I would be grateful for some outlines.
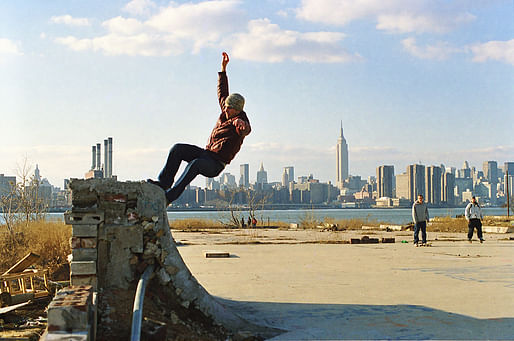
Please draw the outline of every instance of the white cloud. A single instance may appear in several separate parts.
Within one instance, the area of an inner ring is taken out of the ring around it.
[[[102,23],[102,27],[103,26],[108,29],[108,31],[114,34],[131,35],[140,33],[145,30],[144,24],[138,20],[131,18],[124,18],[120,16],[108,20]]]
[[[288,30],[283,30],[277,25],[272,23],[267,19],[251,20],[248,25],[248,31],[244,33],[239,33],[230,38],[225,40],[225,45],[231,45],[231,51],[233,56],[238,58],[255,61],[272,62],[282,62],[286,60],[291,60],[297,62],[345,62],[359,59],[358,56],[352,55],[345,51],[339,43],[344,37],[344,33],[334,32],[312,32],[304,33]]]
[[[90,26],[90,21],[86,18],[74,18],[70,15],[63,15],[61,16],[55,16],[51,17],[50,21],[53,23],[59,24],[63,24],[73,26]]]
[[[194,42],[193,48],[196,53],[201,47],[211,46],[219,41],[221,37],[235,31],[239,27],[244,26],[244,16],[242,11],[238,7],[241,1],[229,0],[217,0],[215,1],[206,1],[198,3],[188,3],[176,6],[173,2],[158,14],[148,20],[146,24],[151,27],[160,32],[166,32],[190,41]]]
[[[439,60],[443,60],[447,59],[450,55],[456,53],[463,52],[462,49],[456,48],[451,46],[446,42],[439,42],[434,45],[427,45],[423,47],[419,47],[416,43],[416,39],[411,37],[403,40],[402,41],[403,48],[409,53],[414,56],[422,59]]]
[[[20,44],[5,38],[0,38],[0,59],[2,55],[3,56],[9,56],[7,55],[15,56],[19,56],[23,55],[23,54],[20,49]]]
[[[484,62],[490,60],[498,61],[514,65],[514,39],[507,41],[490,41],[486,43],[476,44],[470,47],[470,49],[474,55],[473,60],[475,62]]]
[[[180,43],[173,36],[159,35],[152,35],[145,33],[127,36],[116,34],[111,34],[91,39],[78,39],[74,37],[57,38],[56,42],[67,46],[75,51],[83,51],[87,50],[102,51],[107,55],[125,55],[134,56],[138,55],[145,56],[167,56],[182,53],[183,51]]]
[[[420,0],[303,0],[301,6],[297,10],[297,17],[309,21],[341,26],[355,20],[370,19],[376,21],[376,29],[397,33],[414,32],[426,32],[443,33],[451,30],[463,23],[472,21],[475,17],[469,13],[464,8],[460,8],[455,4],[448,3],[448,1]]]
[[[146,16],[150,14],[155,8],[157,8],[156,4],[150,0],[132,0],[124,6],[123,10],[133,15],[139,15]]]

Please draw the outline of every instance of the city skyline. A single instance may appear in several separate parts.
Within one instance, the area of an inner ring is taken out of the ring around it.
[[[172,145],[179,142],[195,144],[203,147],[219,113],[216,101],[216,73],[220,67],[221,52],[226,50],[231,58],[228,69],[231,91],[243,93],[252,129],[240,152],[225,171],[238,175],[239,164],[249,164],[251,181],[255,181],[255,172],[263,161],[268,173],[268,179],[282,179],[283,167],[294,165],[297,175],[313,174],[322,181],[335,183],[334,160],[339,123],[342,119],[349,144],[350,175],[373,176],[377,165],[393,165],[400,170],[413,163],[458,166],[465,160],[478,167],[485,160],[497,160],[500,165],[514,155],[512,81],[514,74],[512,3],[507,1],[472,2],[454,1],[390,1],[386,7],[382,1],[297,0],[250,2],[232,0],[177,2],[141,0],[79,3],[59,0],[49,4],[30,0],[22,2],[4,2],[0,4],[0,73],[0,100],[4,130],[0,138],[0,173],[15,174],[16,165],[26,157],[33,165],[38,163],[43,174],[52,184],[60,185],[65,177],[81,178],[89,167],[89,143],[112,135],[116,140],[112,172],[121,180],[141,180],[157,176]],[[202,185],[205,180],[199,177],[193,184]]]

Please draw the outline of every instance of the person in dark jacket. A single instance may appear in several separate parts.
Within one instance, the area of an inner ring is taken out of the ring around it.
[[[193,145],[179,143],[174,145],[170,151],[165,165],[158,177],[157,181],[150,179],[146,180],[162,188],[165,192],[168,205],[179,197],[191,181],[199,174],[212,178],[217,176],[222,172],[226,165],[230,163],[240,149],[244,139],[251,131],[249,119],[243,109],[246,100],[239,94],[235,93],[229,94],[228,79],[226,73],[226,68],[229,61],[228,53],[222,52],[221,70],[218,74],[218,85],[217,89],[219,105],[222,111],[210,136],[207,146],[203,148]],[[175,176],[182,161],[189,162],[179,179],[175,182]]]
[[[413,204],[412,209],[412,217],[415,224],[414,231],[414,244],[418,247],[419,237],[419,232],[421,229],[422,235],[422,241],[421,245],[426,247],[427,243],[427,239],[426,226],[429,219],[428,210],[427,206],[424,202],[424,197],[420,194],[417,201]]]

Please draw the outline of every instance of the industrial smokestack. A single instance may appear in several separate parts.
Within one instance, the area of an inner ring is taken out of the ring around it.
[[[92,161],[91,170],[94,170],[96,167],[96,147],[94,144],[92,147]]]
[[[104,141],[104,169],[103,174],[104,172],[104,178],[109,178],[109,172],[108,153],[108,141],[106,138]]]
[[[98,142],[96,146],[97,156],[97,162],[96,166],[98,170],[101,170],[101,144],[99,143]]]
[[[109,136],[108,141],[108,177],[111,178],[112,178],[112,168],[113,162],[112,164],[113,148],[113,138]]]

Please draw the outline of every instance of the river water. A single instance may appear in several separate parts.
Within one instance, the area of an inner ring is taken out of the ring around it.
[[[345,219],[360,219],[367,220],[371,222],[376,221],[394,224],[404,224],[412,221],[411,213],[411,209],[407,208],[399,208],[397,209],[314,209],[310,210],[306,209],[298,210],[264,210],[256,211],[256,215],[257,219],[264,222],[281,221],[289,223],[298,223],[307,218],[314,219],[321,221],[328,217],[336,220]],[[207,219],[226,222],[230,220],[230,211],[168,211],[168,218],[170,221],[184,219]],[[464,208],[429,208],[429,217],[442,217],[446,216],[453,217],[464,214]],[[506,208],[483,208],[484,215],[506,215]],[[59,220],[63,219],[63,213],[49,213],[48,218],[52,220]],[[248,218],[248,211],[238,211],[237,216]]]

